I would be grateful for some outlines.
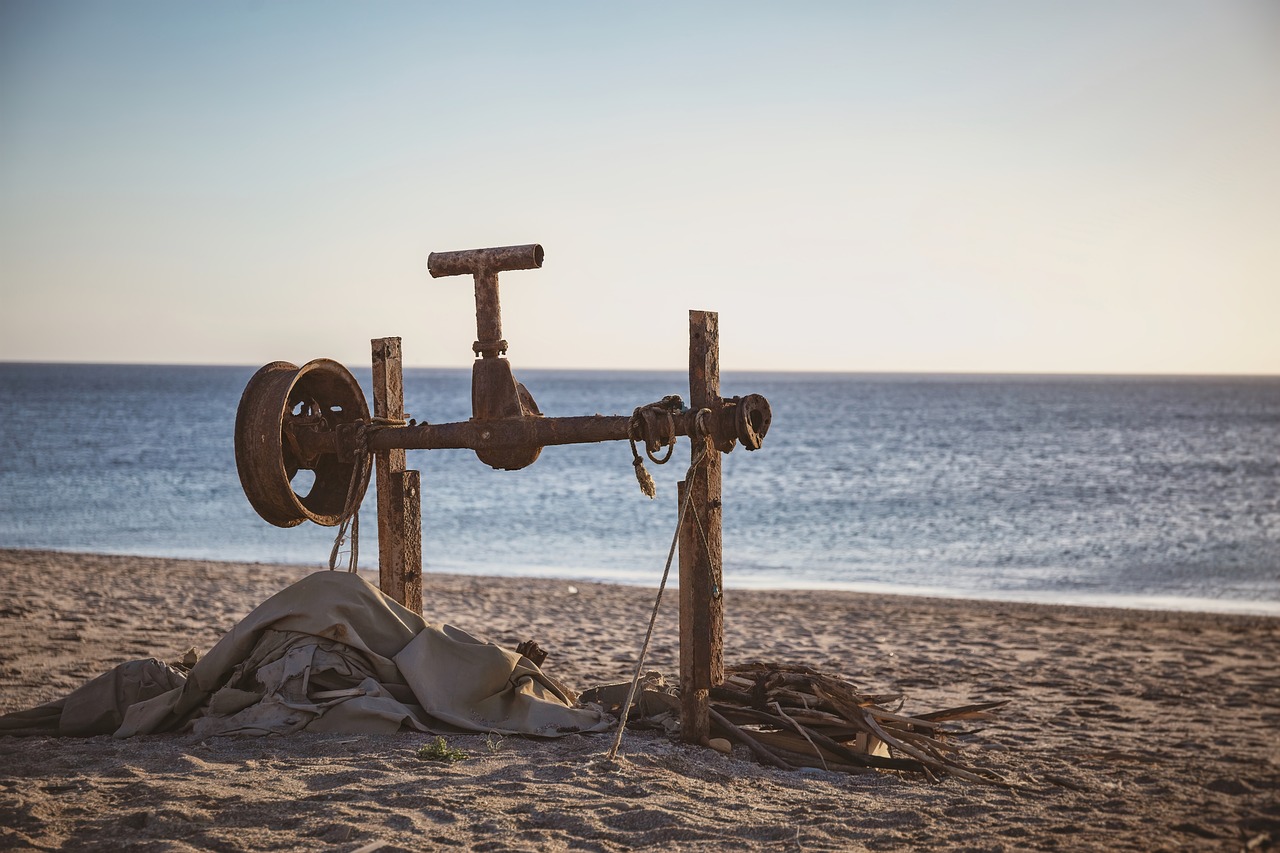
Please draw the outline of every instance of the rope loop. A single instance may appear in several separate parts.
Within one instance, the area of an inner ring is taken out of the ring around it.
[[[709,442],[712,438],[710,423],[712,413],[709,408],[702,408],[696,413],[694,421],[694,430],[697,438],[702,438],[705,442]]]
[[[653,464],[663,465],[670,460],[676,443],[676,427],[674,417],[685,410],[682,398],[677,395],[670,395],[657,402],[638,407],[634,410],[629,423],[628,434],[637,480],[643,493],[652,499],[656,496],[656,485],[645,467],[637,446],[638,442],[644,441],[646,455]],[[667,452],[660,457],[656,454],[664,447]]]
[[[666,445],[666,454],[660,458],[656,456],[654,451],[646,441],[646,454],[651,462],[659,465],[666,464],[670,459],[676,445],[674,433],[674,421],[671,415],[667,414],[668,425],[670,432],[670,441]]]
[[[367,434],[381,427],[405,424],[401,419],[399,424],[375,422],[380,421],[392,421],[397,419],[375,418],[373,424],[360,424],[355,434],[355,446],[354,465],[343,511],[339,518],[338,528],[329,559],[329,571],[335,570],[342,545],[350,538],[350,548],[347,571],[354,573],[358,571],[359,537],[359,509],[368,486],[369,466],[365,464],[368,453]]]

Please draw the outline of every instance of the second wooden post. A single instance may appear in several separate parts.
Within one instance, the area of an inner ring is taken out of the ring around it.
[[[679,505],[684,506],[686,490],[692,490],[689,505],[679,531],[681,732],[684,741],[703,744],[710,735],[709,710],[710,688],[724,681],[723,632],[721,465],[720,452],[702,439],[693,440],[693,459],[706,452],[690,479],[679,484]],[[690,311],[690,407],[695,411],[705,407],[718,412],[720,402],[718,336],[718,316],[715,312]]]
[[[419,471],[406,471],[406,452],[402,449],[390,449],[375,453],[375,465],[379,551],[379,584],[380,590],[417,614],[422,612],[421,497]],[[371,340],[374,417],[396,421],[404,418],[401,340],[398,336]]]

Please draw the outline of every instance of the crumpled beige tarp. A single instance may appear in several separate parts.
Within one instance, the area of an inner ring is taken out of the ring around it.
[[[429,732],[449,729],[547,736],[607,730],[611,718],[597,710],[572,707],[576,697],[525,657],[451,626],[429,624],[352,573],[318,571],[265,601],[229,632],[186,674],[156,660],[130,662],[88,683],[64,699],[0,718],[0,734],[132,735],[188,729],[200,735],[286,733],[300,730],[357,733],[393,732],[405,727]]]

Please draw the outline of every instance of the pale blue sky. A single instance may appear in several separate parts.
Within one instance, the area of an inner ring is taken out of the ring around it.
[[[468,365],[475,328],[469,282],[426,275],[429,251],[538,241],[547,249],[544,269],[503,275],[504,328],[516,367],[684,367],[688,308],[720,311],[725,369],[1216,373],[1280,373],[1280,4],[1233,1],[621,4],[23,2],[0,1],[0,360],[258,363],[325,356],[364,365],[371,336],[401,335],[409,365]]]

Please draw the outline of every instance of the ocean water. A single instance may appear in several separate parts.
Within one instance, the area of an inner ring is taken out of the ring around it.
[[[724,395],[763,393],[773,405],[773,425],[762,450],[725,456],[725,587],[847,588],[965,597],[1280,613],[1280,378],[1041,377],[735,373],[721,380]],[[43,548],[230,560],[324,564],[335,532],[311,524],[284,531],[259,520],[240,490],[231,435],[239,396],[255,367],[0,364],[0,547]],[[648,467],[658,483],[658,500],[645,499],[636,485],[626,442],[547,448],[534,466],[518,472],[493,472],[467,451],[410,451],[408,466],[422,470],[425,570],[658,583],[675,523],[675,487],[689,461],[684,439],[670,464]],[[683,373],[516,371],[548,416],[622,413],[671,393],[688,394]],[[405,406],[412,417],[438,423],[469,417],[469,371],[408,369]],[[361,565],[376,564],[376,522],[371,491],[362,514]],[[368,394],[368,370],[355,369]]]

